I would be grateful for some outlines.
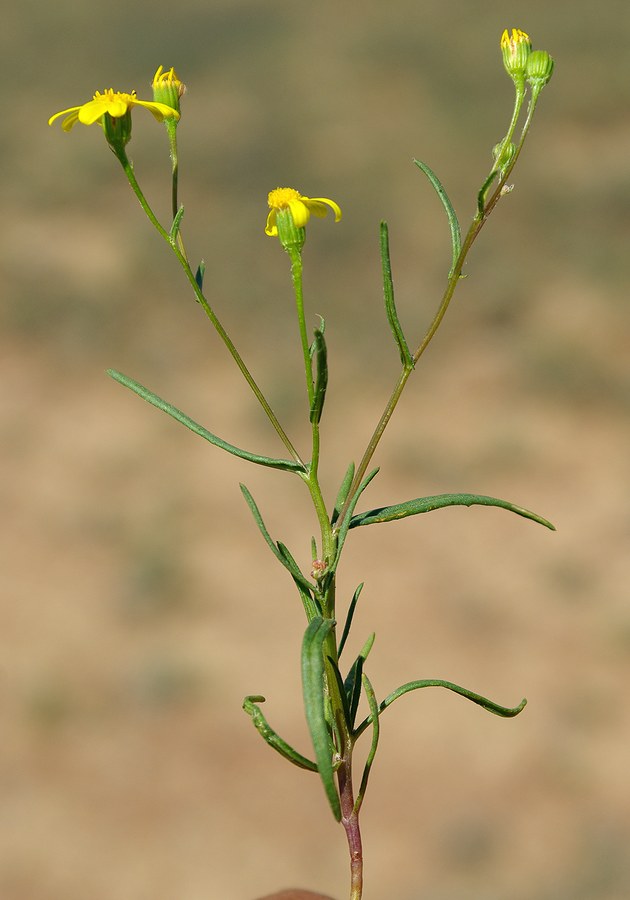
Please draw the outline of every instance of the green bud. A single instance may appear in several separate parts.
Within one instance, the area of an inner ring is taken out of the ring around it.
[[[156,72],[152,82],[153,100],[157,102],[165,104],[180,113],[180,99],[186,91],[186,87],[179,79],[173,67],[167,72],[163,72],[163,66],[160,66]]]
[[[553,59],[548,52],[541,50],[536,50],[531,53],[528,58],[526,68],[526,78],[532,89],[537,93],[548,83],[553,73],[554,63]]]
[[[497,144],[493,149],[494,168],[502,173],[506,170],[514,157],[516,150],[515,143],[502,141]]]

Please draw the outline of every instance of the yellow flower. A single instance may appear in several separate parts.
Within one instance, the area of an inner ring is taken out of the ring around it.
[[[124,117],[133,106],[142,106],[148,109],[159,122],[169,117],[179,118],[179,112],[164,103],[138,100],[135,91],[130,94],[112,91],[114,89],[107,89],[102,93],[97,91],[91,100],[80,106],[73,107],[57,113],[48,120],[49,125],[62,116],[66,116],[62,123],[63,130],[69,132],[77,121],[88,126],[98,121],[103,124],[103,117],[107,114],[114,119]]]
[[[265,233],[270,236],[278,236],[278,228],[277,224],[278,214],[282,214],[288,210],[296,228],[304,228],[312,214],[318,217],[324,217],[327,213],[329,207],[334,212],[335,222],[339,221],[342,215],[341,210],[337,203],[327,198],[310,198],[303,196],[297,191],[291,188],[277,188],[269,193],[268,202],[270,209],[267,219]]]

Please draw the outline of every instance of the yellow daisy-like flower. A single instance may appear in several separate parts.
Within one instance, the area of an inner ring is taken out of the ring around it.
[[[279,213],[288,210],[291,214],[294,225],[298,228],[303,228],[307,223],[311,214],[320,217],[326,216],[329,207],[334,213],[336,223],[342,218],[342,211],[336,202],[326,198],[309,198],[301,195],[297,190],[290,188],[277,188],[268,194],[268,203],[270,210],[266,221],[265,233],[270,236],[278,236],[277,218]]]
[[[112,118],[122,118],[133,106],[142,106],[149,110],[153,115],[160,122],[169,117],[179,118],[179,113],[171,107],[159,102],[138,100],[135,92],[127,93],[116,92],[112,89],[107,89],[102,93],[97,91],[91,100],[81,105],[64,110],[53,115],[48,121],[49,125],[62,116],[66,117],[62,123],[62,127],[65,132],[69,132],[78,121],[87,126],[102,121],[105,114],[109,114]]]

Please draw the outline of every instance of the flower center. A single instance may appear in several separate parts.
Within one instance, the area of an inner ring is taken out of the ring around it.
[[[299,192],[291,188],[277,188],[268,193],[268,204],[271,209],[275,209],[277,210],[289,208],[291,202],[302,199]]]

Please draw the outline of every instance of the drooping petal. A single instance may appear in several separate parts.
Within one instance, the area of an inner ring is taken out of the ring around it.
[[[327,206],[334,212],[335,222],[341,221],[342,213],[340,208],[337,203],[327,198],[303,198],[312,213],[318,217],[324,217],[328,211]]]
[[[48,123],[50,126],[57,119],[65,115],[70,114],[75,114],[74,121],[76,121],[78,111],[81,107],[77,106],[60,111],[49,118]],[[67,117],[70,118],[70,116]]]
[[[78,114],[79,110],[75,109],[66,117],[62,123],[62,130],[65,132],[69,132],[78,120]]]
[[[179,113],[173,108],[163,103],[152,101],[143,101],[134,99],[132,105],[139,105],[144,107],[149,110],[157,121],[161,122],[166,118],[173,117],[171,118],[179,119]]]
[[[268,236],[277,236],[278,230],[276,224],[276,209],[271,209],[267,217],[265,232]]]

